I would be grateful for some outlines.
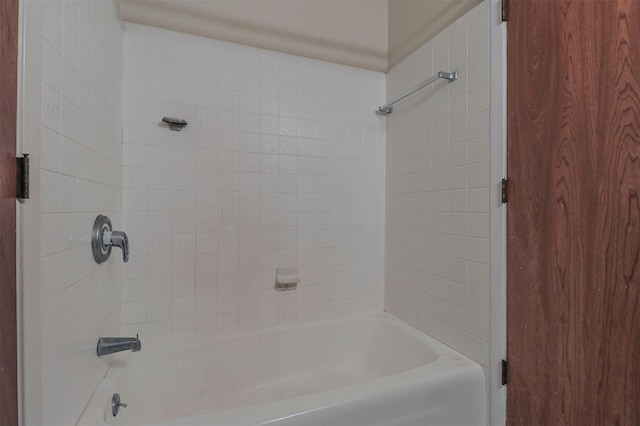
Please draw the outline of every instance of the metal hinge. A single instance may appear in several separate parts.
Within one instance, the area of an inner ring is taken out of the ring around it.
[[[17,163],[17,188],[16,198],[21,199],[29,199],[29,154],[23,154],[23,157],[16,157]]]
[[[503,359],[501,362],[501,384],[504,385],[502,386],[507,385],[507,361]]]
[[[501,202],[503,203],[507,203],[508,199],[508,195],[507,197],[508,191],[508,182],[506,178],[503,178],[501,182]]]
[[[502,22],[506,22],[508,17],[508,0],[501,0],[501,18]]]

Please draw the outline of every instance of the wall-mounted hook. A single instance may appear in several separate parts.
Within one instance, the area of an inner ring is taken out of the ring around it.
[[[123,254],[123,262],[128,262],[129,258],[129,245],[128,238],[125,232],[119,231],[113,231],[112,225],[109,218],[102,215],[98,215],[94,223],[92,234],[92,250],[95,261],[99,264],[105,262],[110,256],[112,246],[121,247]]]

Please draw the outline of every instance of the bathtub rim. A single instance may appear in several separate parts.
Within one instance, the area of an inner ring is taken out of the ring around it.
[[[362,322],[374,320],[379,320],[387,322],[407,333],[411,336],[420,340],[427,337],[437,345],[442,345],[445,351],[452,350],[464,357],[468,358],[452,348],[390,314],[386,312],[381,312],[377,313],[334,319],[320,320],[270,326],[262,328],[230,333],[221,333],[208,335],[194,336],[185,336],[167,337],[154,340],[148,343],[144,341],[144,335],[139,335],[143,345],[143,352],[168,350],[175,346],[182,345],[186,346],[207,343],[237,340],[266,334],[291,331],[312,326],[318,326],[335,324],[349,322]],[[113,355],[113,361],[126,360],[128,357],[137,355],[126,352]]]
[[[467,374],[475,377],[482,382],[481,396],[484,406],[486,397],[484,372],[479,364],[459,352],[386,312],[372,314],[345,318],[281,325],[239,333],[170,340],[158,340],[144,346],[147,351],[162,353],[186,346],[247,339],[252,337],[307,328],[314,325],[319,326],[337,324],[380,321],[389,324],[397,330],[427,345],[428,349],[436,354],[436,359],[425,364],[396,373],[379,377],[366,381],[326,390],[299,395],[294,397],[224,409],[198,412],[186,417],[177,417],[159,421],[143,423],[138,426],[191,426],[210,425],[212,415],[225,424],[242,425],[247,424],[269,424],[279,420],[388,393],[437,382],[455,375]],[[109,387],[118,378],[108,374],[111,370],[111,366],[94,391],[82,414],[76,423],[77,426],[89,425],[112,426],[104,418],[111,412],[108,404],[104,402],[104,410],[95,410],[92,415],[87,410],[101,407],[100,401],[118,390]],[[114,356],[114,363],[126,363],[126,359],[134,354],[125,353]],[[247,416],[247,408],[251,408],[252,416]],[[104,390],[103,383],[108,387]]]

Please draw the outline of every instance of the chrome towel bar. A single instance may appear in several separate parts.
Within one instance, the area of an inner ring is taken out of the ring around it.
[[[385,104],[379,107],[377,113],[385,116],[393,112],[393,105],[409,96],[437,80],[442,78],[447,80],[450,82],[457,80],[458,76],[457,71],[449,72],[440,71],[434,76],[424,81],[413,88],[406,93],[393,99]]]

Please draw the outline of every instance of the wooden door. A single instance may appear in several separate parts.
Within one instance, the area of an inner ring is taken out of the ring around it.
[[[16,293],[16,133],[17,87],[18,23],[18,0],[0,0],[0,425],[18,425],[17,360]]]
[[[509,379],[507,397],[507,422],[511,425],[640,425],[640,0],[509,0],[508,41],[508,172],[509,186],[507,254],[508,342]]]

